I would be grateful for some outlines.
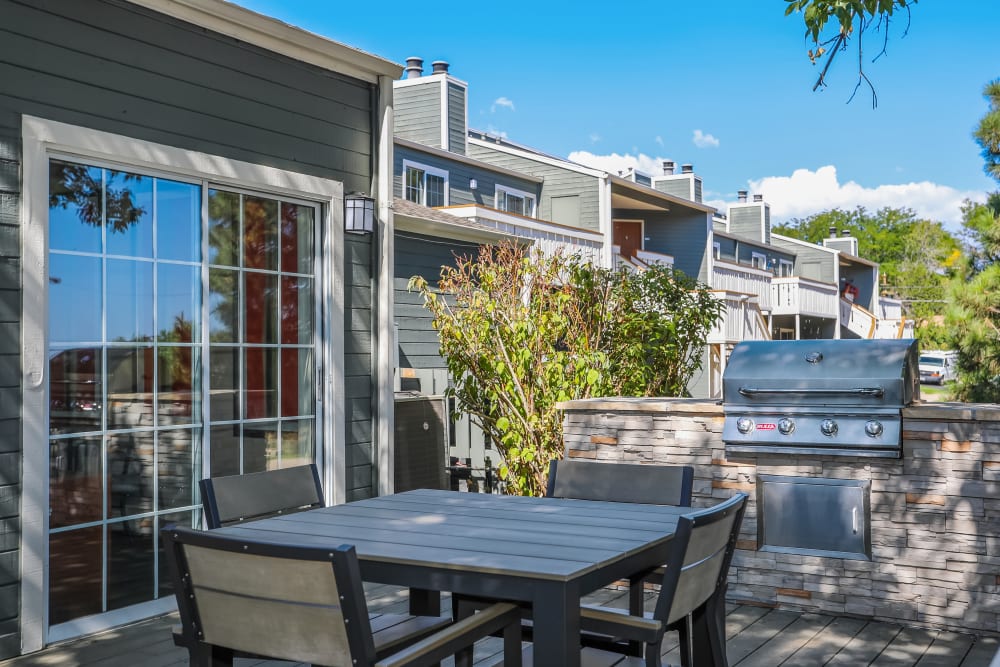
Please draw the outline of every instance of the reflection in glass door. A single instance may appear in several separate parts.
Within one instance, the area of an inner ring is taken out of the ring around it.
[[[158,542],[158,528],[170,523],[197,525],[201,517],[196,481],[206,474],[236,474],[313,461],[316,453],[316,302],[315,206],[211,188],[204,182],[184,182],[54,159],[50,161],[48,323],[50,468],[48,588],[50,626],[173,594]],[[202,471],[203,445],[209,453],[210,471]]]

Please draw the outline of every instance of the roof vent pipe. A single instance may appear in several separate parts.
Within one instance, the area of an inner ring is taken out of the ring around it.
[[[408,57],[406,60],[406,66],[404,70],[406,79],[418,78],[422,76],[423,68],[423,59],[418,57]]]
[[[830,226],[829,229],[829,234],[830,238],[836,238],[837,236],[837,228],[834,226]]]
[[[763,195],[761,194],[754,194],[753,197],[753,202],[760,203],[758,202],[763,202]]]
[[[747,203],[748,191],[746,190],[739,190],[737,193],[738,201],[741,203]]]
[[[675,168],[675,161],[662,161],[663,175],[673,175]]]
[[[691,164],[684,164],[681,166],[681,170],[682,174],[692,174],[693,172],[693,165]]]
[[[850,237],[852,232],[848,229],[844,229],[842,230],[841,231],[841,236],[844,237]]]
[[[433,69],[432,74],[438,74],[440,73],[447,74],[449,70],[449,63],[446,61],[441,60],[432,62],[432,67]]]

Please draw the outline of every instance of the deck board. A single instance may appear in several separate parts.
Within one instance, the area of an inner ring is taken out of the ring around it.
[[[876,667],[989,667],[1000,646],[999,637],[977,637],[956,632],[910,627],[855,618],[796,612],[729,603],[727,607],[727,648],[731,667],[803,667],[815,665],[870,665]],[[177,620],[174,614],[51,647],[35,654],[0,662],[0,667],[157,667],[180,667],[188,665],[187,652],[173,646],[170,633]],[[408,605],[406,592],[396,587],[383,585],[365,585],[370,607],[375,612],[404,613]],[[496,664],[502,660],[502,639],[488,638],[476,644],[475,665],[479,667]],[[597,591],[586,599],[588,603],[619,607],[627,606],[627,596],[624,590],[609,588]],[[663,644],[666,664],[679,664],[676,633],[668,633]],[[285,662],[251,660],[236,660],[236,667],[299,667]],[[650,591],[646,593],[646,609],[651,610],[656,598]],[[450,611],[450,600],[446,594],[442,599],[442,612]],[[442,667],[454,667],[451,659],[442,662]]]

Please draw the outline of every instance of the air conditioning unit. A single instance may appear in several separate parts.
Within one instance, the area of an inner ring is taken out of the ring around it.
[[[393,489],[397,492],[423,488],[444,490],[448,488],[446,468],[446,451],[448,440],[448,418],[446,398],[440,395],[424,396],[398,392],[395,397],[394,464],[395,485]]]

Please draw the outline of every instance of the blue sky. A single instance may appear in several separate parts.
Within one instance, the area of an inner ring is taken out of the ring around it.
[[[874,63],[869,60],[882,49],[882,33],[866,34],[865,70],[877,89],[878,108],[865,87],[847,104],[857,78],[857,49],[838,54],[825,90],[811,92],[820,68],[809,63],[801,16],[785,17],[783,0],[645,1],[614,3],[505,1],[500,3],[403,2],[333,3],[316,0],[238,0],[248,8],[400,63],[408,56],[424,57],[427,72],[433,60],[448,60],[453,75],[469,83],[469,125],[560,156],[615,170],[635,165],[658,174],[661,159],[691,164],[704,180],[706,199],[721,205],[742,188],[765,194],[776,221],[835,207],[910,206],[923,215],[956,226],[963,198],[981,199],[999,186],[983,173],[980,152],[970,134],[988,107],[980,92],[988,81],[1000,77],[1000,57],[994,37],[1000,23],[999,0],[923,0],[914,6],[907,36],[904,16],[891,25],[887,53]]]

